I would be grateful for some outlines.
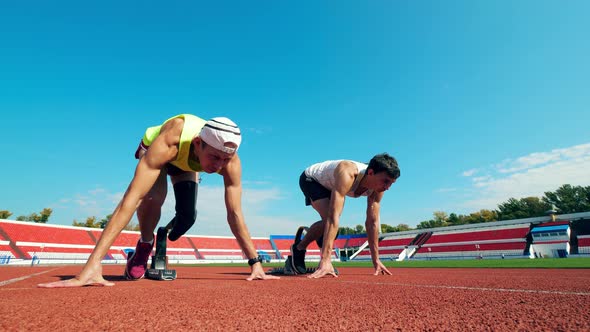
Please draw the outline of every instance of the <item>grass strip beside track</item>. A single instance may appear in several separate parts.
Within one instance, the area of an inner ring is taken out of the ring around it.
[[[434,260],[430,261],[424,260],[413,260],[399,262],[395,261],[382,261],[387,267],[410,268],[538,268],[559,269],[570,268],[574,269],[579,268],[585,269],[590,268],[590,258],[547,258],[543,259],[487,259],[455,260]],[[352,262],[333,262],[334,267],[372,267],[372,263],[368,261],[356,261]],[[213,263],[208,264],[182,265],[185,266],[216,266],[220,267],[231,266],[243,266],[246,264],[232,263]],[[284,263],[265,263],[263,268],[283,267]],[[318,263],[307,263],[308,267],[316,267]]]
[[[590,258],[569,258],[565,259],[561,258],[547,258],[545,259],[482,259],[460,260],[438,260],[432,261],[422,260],[395,262],[387,262],[383,263],[388,267],[429,268],[561,268],[590,268]],[[373,266],[369,261],[367,266]]]

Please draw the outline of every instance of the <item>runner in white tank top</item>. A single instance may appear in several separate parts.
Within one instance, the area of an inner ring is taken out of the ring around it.
[[[373,157],[368,165],[363,163],[350,160],[330,160],[311,165],[300,175],[300,186],[305,198],[306,205],[311,205],[319,214],[322,219],[311,225],[303,239],[296,238],[294,243],[291,247],[291,254],[285,262],[285,268],[296,274],[305,274],[307,270],[305,264],[306,247],[315,240],[321,249],[321,259],[318,269],[310,275],[310,278],[320,278],[326,275],[338,277],[331,263],[334,241],[338,233],[339,219],[344,206],[345,197],[367,196],[367,215],[365,223],[372,260],[375,270],[375,274],[391,274],[379,259],[378,242],[378,234],[380,203],[384,193],[396,180],[401,175],[396,159],[386,154],[381,154]]]
[[[314,164],[305,169],[305,175],[315,180],[329,190],[333,190],[336,184],[335,171],[336,167],[344,160],[332,160]],[[349,160],[346,160],[356,165],[358,173],[350,190],[346,195],[351,197],[369,196],[374,190],[368,189],[360,193],[355,193],[359,185],[365,174],[367,168],[367,164]]]

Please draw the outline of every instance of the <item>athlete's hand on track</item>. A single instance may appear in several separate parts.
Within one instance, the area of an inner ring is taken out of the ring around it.
[[[37,286],[43,288],[64,288],[71,287],[94,286],[114,286],[114,283],[108,281],[103,278],[102,273],[102,268],[99,264],[98,267],[94,267],[87,265],[80,274],[79,276],[71,279],[47,283],[38,284]]]
[[[331,275],[336,278],[338,277],[330,260],[326,260],[321,260],[319,264],[318,268],[314,273],[307,277],[310,278],[321,278],[327,275]]]
[[[375,268],[375,272],[374,274],[375,276],[381,274],[386,275],[384,274],[391,275],[393,274],[384,266],[380,260],[377,260],[374,264]]]
[[[266,275],[262,267],[262,264],[258,263],[257,263],[252,266],[252,272],[249,278],[245,279],[248,281],[257,280],[271,280],[280,279],[280,277],[272,275]]]

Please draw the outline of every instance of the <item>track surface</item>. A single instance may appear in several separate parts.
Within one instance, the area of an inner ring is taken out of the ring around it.
[[[175,267],[179,278],[174,281],[126,281],[121,276],[124,266],[104,266],[105,278],[116,282],[115,287],[91,287],[64,289],[38,289],[35,284],[73,277],[82,266],[32,267],[0,267],[0,331],[284,331],[590,331],[590,269],[425,269],[391,269],[393,276],[372,276],[372,269],[341,267],[339,278],[309,279],[303,276],[287,277],[273,281],[244,281],[249,275],[247,267]]]

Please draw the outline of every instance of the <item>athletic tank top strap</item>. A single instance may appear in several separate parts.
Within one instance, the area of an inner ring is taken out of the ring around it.
[[[366,173],[366,168],[367,170],[368,165],[363,163],[353,161],[356,165],[359,172],[354,181],[350,191],[347,194],[347,196],[354,197],[366,196],[370,195],[373,191],[371,190],[367,190],[357,195],[355,193],[359,186]]]
[[[352,186],[350,190],[351,193],[354,193],[357,189],[361,181],[364,177],[366,169],[366,167],[363,169],[359,169],[359,172],[354,181]],[[359,165],[357,163],[357,169]]]

